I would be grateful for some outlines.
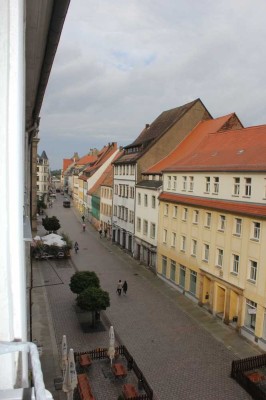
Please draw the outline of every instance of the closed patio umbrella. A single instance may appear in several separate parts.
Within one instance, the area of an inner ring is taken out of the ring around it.
[[[77,385],[77,375],[75,365],[74,354],[73,349],[70,349],[69,352],[68,357],[68,361],[66,371],[64,378],[62,390],[67,393],[67,400],[73,400],[73,392]]]
[[[63,335],[62,339],[61,350],[61,368],[63,372],[63,377],[67,366],[67,342],[66,335]]]
[[[114,330],[113,326],[110,326],[109,333],[109,348],[107,353],[111,361],[111,366],[112,364],[112,360],[114,359],[115,355],[115,339]]]

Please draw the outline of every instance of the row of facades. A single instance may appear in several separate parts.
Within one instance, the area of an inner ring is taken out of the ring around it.
[[[235,113],[214,119],[199,98],[191,103],[163,112],[149,126],[148,124],[132,144],[118,149],[116,143],[110,143],[99,152],[94,150],[81,159],[65,159],[62,174],[63,184],[73,199],[73,203],[82,214],[108,237],[172,286],[222,320],[266,350],[266,224],[266,125],[244,128]]]

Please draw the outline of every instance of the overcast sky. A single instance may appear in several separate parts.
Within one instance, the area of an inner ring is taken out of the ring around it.
[[[52,169],[62,168],[63,158],[71,158],[76,151],[80,157],[88,153],[90,148],[100,148],[109,142],[114,141],[123,146],[129,144],[136,138],[147,123],[151,123],[161,112],[179,106],[197,98],[201,99],[212,116],[216,117],[235,112],[245,126],[266,124],[266,43],[266,0],[100,0],[72,0],[70,5],[42,107],[41,116],[39,154],[45,149]]]

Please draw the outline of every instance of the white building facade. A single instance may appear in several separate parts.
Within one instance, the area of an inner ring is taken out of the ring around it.
[[[136,200],[135,223],[134,257],[142,263],[153,270],[156,274],[157,243],[158,225],[158,208],[159,202],[158,197],[162,185],[162,181],[148,180],[139,182],[136,186]]]
[[[112,238],[116,243],[126,249],[131,253],[133,252],[133,241],[135,221],[135,186],[137,178],[137,171],[136,164],[130,163],[126,164],[124,163],[120,165],[118,160],[114,166],[114,180],[113,203],[113,212],[112,231],[113,229]]]
[[[42,156],[37,156],[37,195],[40,200],[43,198],[47,201],[47,196],[49,191],[50,183],[50,173],[49,160],[44,150],[41,155]]]

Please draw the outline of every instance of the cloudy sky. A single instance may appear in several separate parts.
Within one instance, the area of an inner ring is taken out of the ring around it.
[[[71,158],[75,151],[81,156],[87,154],[90,148],[100,148],[109,142],[115,141],[122,146],[129,144],[136,138],[146,123],[150,123],[163,111],[179,106],[197,98],[201,99],[214,118],[234,111],[245,126],[266,124],[266,45],[265,0],[131,0],[72,0],[65,23],[41,112],[39,153],[46,151],[52,169],[62,168],[62,158]]]

